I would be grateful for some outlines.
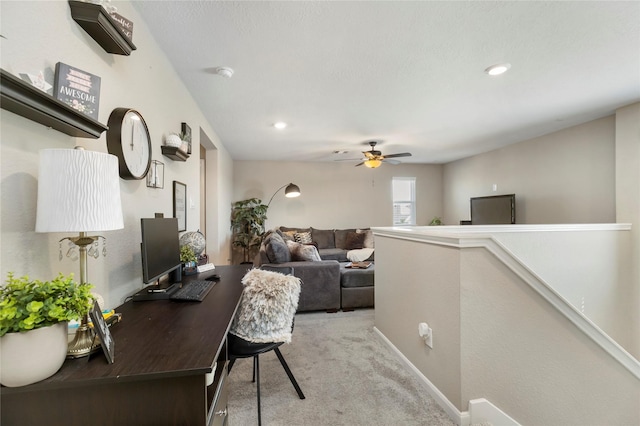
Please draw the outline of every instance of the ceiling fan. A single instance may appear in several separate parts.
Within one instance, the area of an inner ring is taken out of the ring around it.
[[[356,164],[356,166],[364,165],[369,168],[376,168],[380,166],[383,162],[391,164],[399,164],[400,162],[396,160],[390,160],[391,158],[404,157],[408,157],[413,154],[407,152],[403,153],[399,153],[386,155],[383,155],[381,151],[374,149],[378,141],[370,141],[369,144],[372,148],[368,151],[364,151],[363,153],[365,157],[360,163]]]

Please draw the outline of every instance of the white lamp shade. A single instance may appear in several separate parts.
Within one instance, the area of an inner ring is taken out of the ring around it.
[[[90,232],[120,229],[124,227],[120,194],[118,167],[118,159],[110,154],[80,149],[46,149],[40,151],[40,160],[38,186],[36,232]]]

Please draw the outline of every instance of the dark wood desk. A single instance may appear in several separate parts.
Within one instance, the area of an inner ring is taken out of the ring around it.
[[[202,278],[215,273],[222,277],[203,302],[177,302],[166,300],[125,303],[115,310],[122,313],[122,321],[110,328],[115,342],[115,364],[108,364],[102,353],[95,354],[89,359],[66,360],[62,368],[52,377],[29,386],[0,389],[2,426],[41,425],[53,426],[62,425],[193,425],[224,424],[226,420],[226,398],[220,408],[217,399],[222,397],[226,373],[226,335],[238,305],[242,291],[241,279],[251,265],[221,266],[197,276],[185,277],[183,281]],[[206,386],[206,374],[211,372],[216,364],[215,378],[212,385]],[[221,412],[217,417],[215,411]]]

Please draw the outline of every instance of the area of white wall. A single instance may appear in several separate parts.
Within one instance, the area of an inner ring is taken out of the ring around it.
[[[453,225],[470,218],[469,197],[516,193],[516,223],[529,224],[570,223],[615,223],[615,118],[610,116],[486,153],[446,164],[443,171],[444,213],[445,223]],[[493,191],[493,184],[497,184],[497,191]]]
[[[616,157],[615,161],[616,167],[616,218],[619,223],[629,222],[634,224],[631,231],[631,249],[632,259],[635,259],[630,268],[630,285],[635,291],[631,301],[636,307],[640,306],[640,102],[616,111]],[[640,308],[636,308],[632,314],[632,322],[640,329]],[[640,354],[640,332],[632,336],[635,340],[633,353]]]
[[[482,237],[468,231],[470,227],[422,227],[430,238],[423,238],[410,230],[374,229],[376,241],[376,307],[375,326],[444,397],[462,413],[471,399],[487,398],[521,424],[565,425],[570,424],[637,424],[640,420],[637,404],[640,393],[637,376],[614,357],[545,298],[527,281],[486,248],[474,246]],[[433,331],[433,349],[428,348],[418,334],[418,322],[428,322]]]
[[[41,70],[51,79],[56,62],[63,62],[101,77],[99,121],[106,124],[112,110],[117,107],[130,107],[138,110],[146,120],[152,138],[153,158],[165,164],[164,190],[147,188],[145,181],[120,181],[125,229],[103,233],[107,239],[107,258],[89,259],[88,276],[109,307],[117,306],[130,294],[142,287],[139,220],[143,217],[152,217],[156,211],[172,217],[172,182],[176,180],[187,184],[188,199],[193,199],[193,208],[187,209],[187,230],[196,230],[199,225],[199,131],[201,127],[216,143],[222,176],[217,176],[220,197],[226,201],[230,198],[232,161],[218,138],[149,32],[144,22],[129,2],[118,2],[118,12],[136,23],[133,38],[137,48],[130,56],[113,55],[106,52],[71,18],[68,2],[0,2],[2,30],[1,49],[2,68],[14,74],[26,72],[35,73]],[[2,211],[1,272],[4,277],[8,271],[41,279],[49,279],[59,272],[78,274],[78,264],[65,259],[58,261],[58,240],[65,234],[38,234],[34,233],[38,169],[38,150],[45,148],[72,148],[78,144],[90,150],[106,152],[106,132],[97,139],[73,138],[2,109],[0,119],[2,130],[0,150],[2,166]],[[180,122],[186,122],[192,127],[194,154],[187,162],[177,162],[161,155],[163,136],[180,130]],[[227,223],[220,227],[218,239],[228,239],[228,216],[218,215],[227,218]]]
[[[255,197],[259,198],[266,204],[277,189],[291,181],[300,187],[301,196],[296,198],[285,198],[283,189],[276,194],[268,210],[267,228],[282,226],[314,227],[321,229],[380,226],[390,226],[392,222],[391,182],[393,177],[416,177],[416,204],[418,224],[426,224],[435,216],[443,216],[441,165],[413,165],[409,164],[393,165],[386,164],[374,170],[344,162],[304,162],[300,163],[284,162],[239,161],[234,164],[234,201]]]

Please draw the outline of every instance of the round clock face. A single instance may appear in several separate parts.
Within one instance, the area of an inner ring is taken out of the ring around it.
[[[120,176],[125,179],[141,179],[145,177],[149,169],[151,161],[151,142],[147,126],[143,118],[137,111],[126,108],[116,108],[111,114],[108,122],[107,143],[108,151],[118,157]]]

